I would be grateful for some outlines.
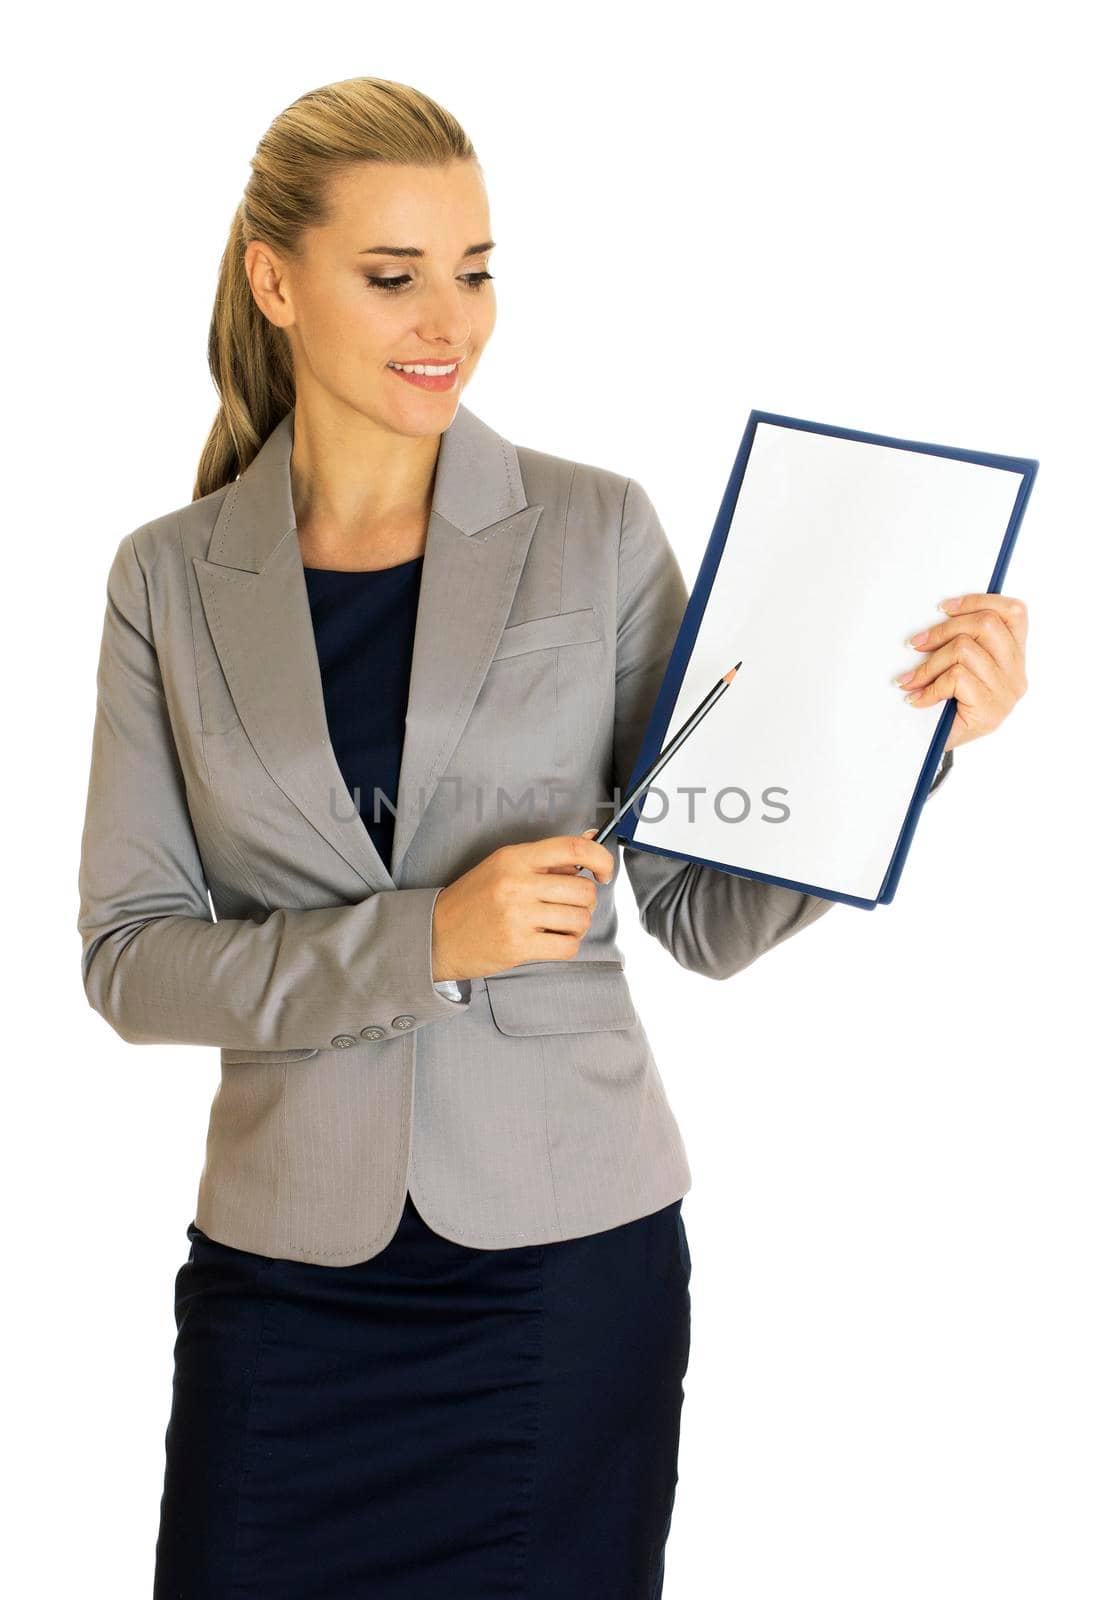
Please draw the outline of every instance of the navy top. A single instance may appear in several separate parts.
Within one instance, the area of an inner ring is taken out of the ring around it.
[[[392,567],[365,571],[304,568],[331,742],[344,780],[388,872],[391,860],[396,806],[423,555]]]

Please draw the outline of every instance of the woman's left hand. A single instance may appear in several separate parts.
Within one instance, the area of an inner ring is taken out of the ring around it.
[[[940,603],[949,617],[907,640],[912,647],[931,652],[923,662],[895,679],[915,707],[935,705],[952,697],[959,702],[945,750],[986,735],[998,727],[1026,692],[1025,653],[1028,617],[1026,605],[1021,600],[1001,595],[972,593]]]

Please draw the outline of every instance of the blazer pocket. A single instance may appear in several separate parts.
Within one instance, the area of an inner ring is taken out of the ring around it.
[[[558,969],[514,971],[485,978],[493,1021],[501,1032],[515,1036],[525,1036],[619,1029],[635,1026],[638,1018],[620,962],[558,962]]]
[[[240,1065],[290,1062],[307,1059],[319,1053],[316,1046],[285,1050],[238,1049],[221,1048],[221,1063],[225,1065]]]
[[[542,649],[592,642],[602,637],[597,607],[591,606],[544,616],[506,627],[492,657],[496,660]]]

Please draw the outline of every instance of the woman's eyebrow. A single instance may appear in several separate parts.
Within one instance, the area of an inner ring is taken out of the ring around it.
[[[357,253],[363,254],[370,253],[387,255],[396,257],[421,258],[425,255],[424,251],[416,247],[398,247],[383,245],[369,247]],[[494,248],[494,241],[487,241],[467,247],[463,253],[463,257],[484,253]]]

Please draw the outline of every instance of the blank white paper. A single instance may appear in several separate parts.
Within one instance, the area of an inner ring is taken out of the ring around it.
[[[893,677],[925,659],[905,638],[943,619],[940,599],[987,589],[1022,485],[1021,472],[890,446],[873,444],[759,421],[722,555],[661,749],[730,665],[744,660],[734,681],[657,776],[643,805],[634,841],[829,891],[876,900],[882,889],[928,749],[947,702],[923,709],[910,705]]]

